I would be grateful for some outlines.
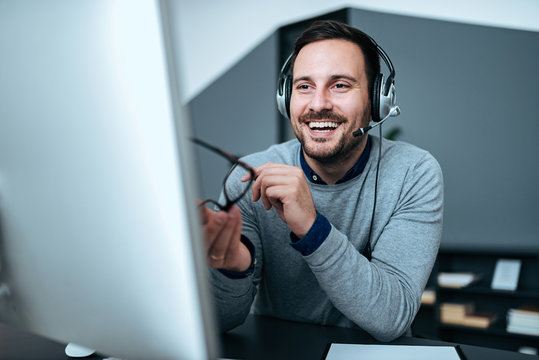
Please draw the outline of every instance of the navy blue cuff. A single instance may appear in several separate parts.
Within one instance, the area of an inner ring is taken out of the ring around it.
[[[243,235],[241,235],[241,242],[246,246],[250,253],[251,257],[251,264],[247,270],[240,272],[233,271],[222,269],[217,270],[229,278],[234,279],[240,279],[245,278],[249,276],[254,272],[254,268],[256,263],[256,258],[255,247],[249,239]]]
[[[290,232],[290,237],[291,241],[290,244],[293,248],[297,250],[304,256],[310,255],[319,248],[319,247],[327,237],[331,230],[331,225],[327,219],[324,216],[317,212],[317,216],[312,226],[304,237],[300,239],[294,233]]]

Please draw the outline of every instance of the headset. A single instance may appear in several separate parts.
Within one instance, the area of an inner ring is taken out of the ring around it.
[[[375,76],[372,95],[371,117],[374,125],[359,129],[352,134],[355,136],[361,136],[374,127],[380,124],[390,117],[400,115],[400,109],[396,104],[395,75],[395,70],[389,57],[385,51],[377,44],[373,38],[367,35],[367,36],[375,47],[379,56],[386,65],[390,72],[386,80],[381,72]],[[280,72],[276,95],[276,99],[278,110],[285,118],[290,119],[290,101],[292,90],[292,76],[290,72],[292,63],[293,54],[291,54],[285,62]]]

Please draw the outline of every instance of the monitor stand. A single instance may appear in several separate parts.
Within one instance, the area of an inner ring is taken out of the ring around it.
[[[91,355],[96,352],[95,351],[95,350],[88,348],[72,343],[68,343],[68,344],[65,349],[65,354],[69,357],[77,358],[86,357]]]

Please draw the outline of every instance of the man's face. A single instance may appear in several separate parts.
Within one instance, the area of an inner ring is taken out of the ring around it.
[[[336,39],[317,41],[304,46],[298,54],[294,64],[292,90],[290,106],[291,122],[294,133],[303,146],[306,155],[322,163],[328,163],[355,157],[361,151],[359,144],[363,138],[356,138],[351,134],[357,129],[368,125],[370,118],[370,111],[368,93],[368,85],[365,72],[364,57],[359,47],[350,41]]]

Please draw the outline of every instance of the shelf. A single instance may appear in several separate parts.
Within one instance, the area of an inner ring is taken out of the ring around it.
[[[440,254],[454,255],[459,256],[463,255],[466,256],[476,256],[474,255],[493,257],[516,257],[520,258],[525,257],[532,258],[536,257],[539,252],[539,246],[498,246],[491,248],[487,248],[483,246],[473,246],[451,245],[442,245],[439,250]]]
[[[539,253],[539,249],[519,249],[441,248],[427,286],[436,290],[435,297],[436,301],[434,305],[428,305],[422,304],[423,311],[419,313],[418,319],[413,330],[425,337],[429,337],[451,342],[462,342],[474,345],[491,347],[509,350],[513,351],[523,346],[531,346],[539,343],[539,336],[524,334],[511,333],[506,331],[506,318],[509,310],[524,304],[539,305]],[[499,319],[487,328],[482,328],[453,324],[440,323],[440,304],[446,302],[470,302],[474,304],[474,311],[478,313],[485,312],[496,313]],[[514,291],[495,290],[490,287],[496,265],[499,259],[517,259],[521,260],[518,289]],[[470,272],[482,275],[478,281],[468,286],[459,288],[443,287],[439,286],[437,282],[438,274],[443,272]]]
[[[440,322],[440,327],[443,328],[461,330],[476,332],[492,334],[497,335],[506,335],[510,334],[506,332],[505,329],[499,326],[493,325],[487,328],[483,328],[467,326],[453,324],[449,324]]]
[[[512,291],[494,290],[490,288],[482,286],[472,286],[460,288],[456,288],[442,287],[438,286],[437,289],[438,292],[449,293],[458,293],[483,295],[502,296],[509,297],[526,298],[530,298],[534,299],[539,298],[539,290],[518,290]]]
[[[539,336],[507,332],[504,327],[495,324],[487,328],[482,328],[467,326],[456,325],[452,324],[440,323],[440,328],[447,329],[452,329],[454,330],[471,332],[482,333],[493,335],[518,338],[532,339],[539,342]]]

